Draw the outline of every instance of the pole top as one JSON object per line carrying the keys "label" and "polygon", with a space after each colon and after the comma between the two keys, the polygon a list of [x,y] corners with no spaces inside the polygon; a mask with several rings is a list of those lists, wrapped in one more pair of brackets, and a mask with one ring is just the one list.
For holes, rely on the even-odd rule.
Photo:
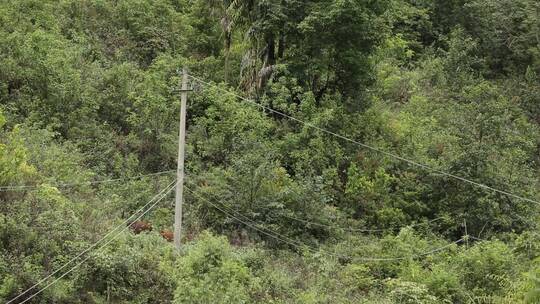
{"label": "pole top", "polygon": [[188,68],[184,66],[181,69],[179,68],[176,69],[177,74],[187,74],[188,72]]}
{"label": "pole top", "polygon": [[[175,93],[190,92],[195,90],[190,86],[190,88],[185,88],[173,89],[172,92]],[[182,70],[180,73],[180,68],[177,68],[176,71],[178,75],[182,74],[183,77],[186,77],[186,81],[187,79],[188,73],[188,69],[184,66],[183,68],[182,66]]]}

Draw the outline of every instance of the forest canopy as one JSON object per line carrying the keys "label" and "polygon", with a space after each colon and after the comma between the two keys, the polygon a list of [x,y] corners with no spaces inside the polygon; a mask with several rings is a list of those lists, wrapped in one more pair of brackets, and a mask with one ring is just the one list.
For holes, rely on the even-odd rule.
{"label": "forest canopy", "polygon": [[[27,0],[0,1],[0,302],[18,303],[540,303],[540,2],[533,0]],[[177,160],[181,70],[187,68],[189,76],[182,250],[177,250],[170,241],[174,223],[174,186]]]}

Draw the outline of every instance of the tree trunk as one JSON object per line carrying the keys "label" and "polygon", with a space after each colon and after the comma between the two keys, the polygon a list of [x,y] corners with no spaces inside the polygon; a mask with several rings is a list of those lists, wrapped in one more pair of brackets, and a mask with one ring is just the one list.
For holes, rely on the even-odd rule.
{"label": "tree trunk", "polygon": [[285,49],[285,38],[283,32],[280,32],[278,44],[278,52],[277,57],[279,58],[283,58],[284,53]]}
{"label": "tree trunk", "polygon": [[225,50],[224,67],[224,79],[225,83],[228,83],[229,67],[229,58],[231,43],[232,40],[230,31],[226,31],[225,34],[225,39],[224,46]]}
{"label": "tree trunk", "polygon": [[267,57],[267,61],[266,59],[267,66],[274,65],[276,57],[275,56],[275,44],[274,37],[272,36],[267,39],[267,53],[266,51]]}

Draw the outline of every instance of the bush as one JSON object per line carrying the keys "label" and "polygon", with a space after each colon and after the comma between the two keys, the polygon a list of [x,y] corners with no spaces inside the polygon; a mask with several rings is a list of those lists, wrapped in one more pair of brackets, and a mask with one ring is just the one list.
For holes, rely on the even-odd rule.
{"label": "bush", "polygon": [[412,282],[402,281],[399,279],[390,279],[385,282],[385,287],[389,290],[389,294],[394,303],[407,304],[429,304],[442,303],[436,297],[430,294],[426,286],[422,284]]}
{"label": "bush", "polygon": [[234,255],[225,237],[216,237],[205,231],[194,245],[186,249],[187,254],[179,260],[176,270],[177,280],[177,287],[174,296],[174,303],[246,303],[250,302],[251,293],[258,286],[257,281],[252,275],[249,269],[242,262],[239,258]]}
{"label": "bush", "polygon": [[512,275],[515,269],[515,256],[509,247],[505,244],[499,241],[490,241],[488,242],[482,242],[475,246],[461,253],[457,258],[456,264],[457,270],[461,275],[461,279],[464,285],[467,290],[474,290],[482,294],[490,294],[499,292],[504,286],[504,281]]}

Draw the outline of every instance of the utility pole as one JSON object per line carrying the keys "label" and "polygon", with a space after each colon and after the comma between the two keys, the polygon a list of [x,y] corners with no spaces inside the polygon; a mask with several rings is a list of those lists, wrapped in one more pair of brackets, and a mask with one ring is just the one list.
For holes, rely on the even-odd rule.
{"label": "utility pole", "polygon": [[183,67],[181,85],[181,104],[180,115],[179,138],[177,169],[177,182],[176,186],[175,209],[174,243],[177,250],[181,248],[182,217],[183,192],[184,174],[185,139],[186,113],[188,86],[188,76],[186,68]]}

